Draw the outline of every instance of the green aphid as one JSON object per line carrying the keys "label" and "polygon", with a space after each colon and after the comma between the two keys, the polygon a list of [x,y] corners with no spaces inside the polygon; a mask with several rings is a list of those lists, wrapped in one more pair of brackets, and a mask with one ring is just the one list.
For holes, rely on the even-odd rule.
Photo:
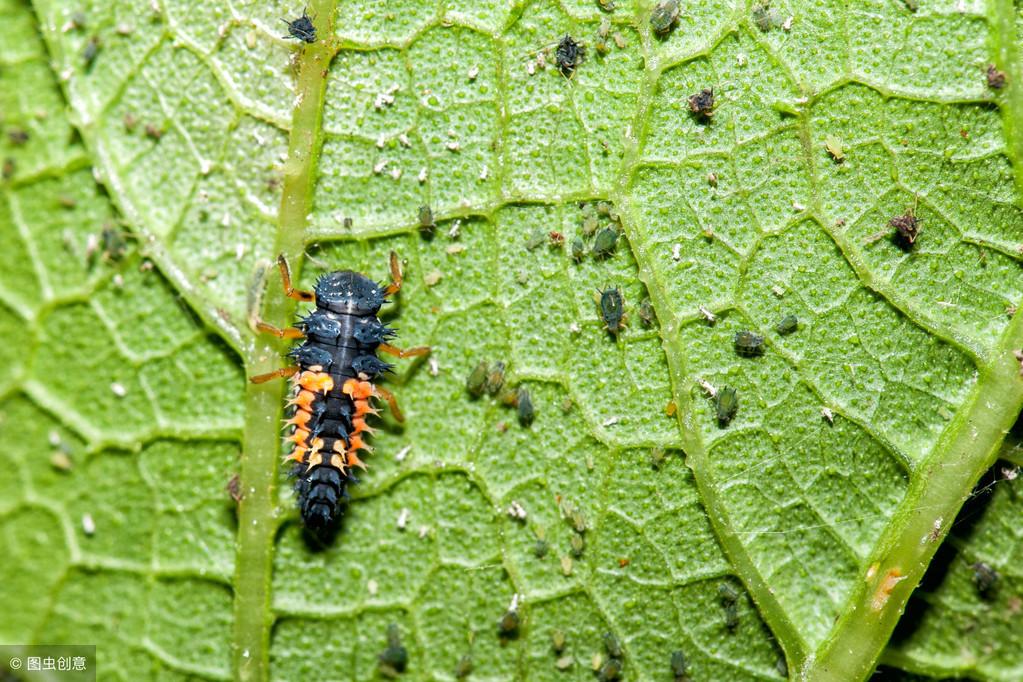
{"label": "green aphid", "polygon": [[402,645],[400,639],[400,631],[397,625],[392,623],[388,627],[387,631],[388,647],[378,656],[380,672],[386,677],[393,678],[405,671],[408,661],[408,652]]}
{"label": "green aphid", "polygon": [[587,529],[587,521],[585,516],[579,509],[574,509],[571,513],[571,520],[573,528],[579,534],[585,533]]}
{"label": "green aphid", "polygon": [[536,228],[529,237],[526,242],[526,249],[532,251],[548,241],[548,234],[540,228]]}
{"label": "green aphid", "polygon": [[725,612],[725,623],[728,630],[733,631],[737,628],[739,624],[738,607],[739,593],[730,583],[723,583],[718,586],[718,594],[719,600]]}
{"label": "green aphid", "polygon": [[594,234],[599,226],[599,222],[597,216],[591,214],[584,217],[582,223],[582,231],[584,235],[588,237]]}
{"label": "green aphid", "polygon": [[534,555],[537,559],[541,559],[545,557],[549,550],[549,546],[545,539],[537,538],[534,545],[533,551]]}
{"label": "green aphid", "polygon": [[615,250],[619,236],[618,231],[610,227],[605,227],[598,231],[591,251],[594,258],[606,258],[613,254]]}
{"label": "green aphid", "polygon": [[777,323],[774,328],[778,334],[784,336],[793,333],[798,330],[799,323],[798,318],[794,315],[788,315]]}
{"label": "green aphid", "polygon": [[488,371],[488,364],[485,360],[481,360],[471,372],[466,381],[466,388],[470,395],[476,398],[482,396],[486,382]]}
{"label": "green aphid", "polygon": [[616,636],[611,632],[606,632],[603,636],[603,640],[606,649],[610,657],[619,659],[623,657],[623,651],[620,643]]}
{"label": "green aphid", "polygon": [[585,541],[582,535],[573,534],[570,539],[571,552],[574,558],[579,558],[583,555],[585,548]]}
{"label": "green aphid", "polygon": [[734,349],[737,354],[743,357],[754,357],[763,355],[764,351],[764,337],[749,330],[743,330],[736,333],[733,340]]}
{"label": "green aphid", "polygon": [[585,254],[585,243],[581,237],[575,237],[571,244],[571,257],[577,262],[582,260]]}
{"label": "green aphid", "polygon": [[456,679],[463,679],[469,676],[474,668],[472,656],[466,653],[459,661],[456,665],[454,672]]}
{"label": "green aphid", "polygon": [[498,623],[499,634],[504,638],[513,638],[517,636],[520,624],[520,617],[516,609],[509,609],[501,618]]}
{"label": "green aphid", "polygon": [[730,387],[725,387],[718,391],[716,397],[716,416],[719,426],[723,428],[728,426],[735,416],[739,405],[737,393],[735,389]]}
{"label": "green aphid", "polygon": [[838,138],[833,135],[827,135],[825,142],[825,146],[827,151],[831,156],[836,165],[842,163],[846,158],[842,142]]}
{"label": "green aphid", "polygon": [[680,13],[678,0],[661,0],[654,8],[650,17],[650,25],[655,34],[660,35],[666,35],[676,24]]}
{"label": "green aphid", "polygon": [[431,206],[428,204],[424,204],[419,207],[418,214],[419,228],[421,232],[428,234],[432,234],[436,228],[436,224],[433,212]]}
{"label": "green aphid", "polygon": [[671,654],[670,665],[673,677],[676,682],[683,682],[689,679],[686,673],[687,667],[687,661],[684,652],[677,650]]}
{"label": "green aphid", "polygon": [[612,682],[620,679],[623,669],[623,660],[616,658],[609,658],[600,668],[598,674],[598,680],[601,682]]}
{"label": "green aphid", "polygon": [[559,654],[564,651],[567,641],[565,634],[559,629],[557,629],[552,632],[552,646],[554,651]]}
{"label": "green aphid", "polygon": [[644,298],[640,305],[638,314],[641,322],[644,327],[651,327],[656,319],[656,315],[651,302],[650,298]]}
{"label": "green aphid", "polygon": [[612,287],[600,292],[600,303],[599,301],[601,319],[604,323],[604,329],[613,335],[617,336],[624,327],[625,312],[624,311],[624,300],[620,290],[616,287]]}
{"label": "green aphid", "polygon": [[484,389],[486,393],[492,396],[496,396],[503,386],[505,377],[505,363],[498,361],[490,368],[486,375],[484,385]]}
{"label": "green aphid", "polygon": [[763,0],[752,7],[752,19],[755,26],[762,32],[768,32],[773,28],[776,22],[769,0]]}
{"label": "green aphid", "polygon": [[529,391],[524,387],[519,387],[516,394],[516,398],[518,419],[521,425],[528,426],[532,423],[535,417],[535,409]]}

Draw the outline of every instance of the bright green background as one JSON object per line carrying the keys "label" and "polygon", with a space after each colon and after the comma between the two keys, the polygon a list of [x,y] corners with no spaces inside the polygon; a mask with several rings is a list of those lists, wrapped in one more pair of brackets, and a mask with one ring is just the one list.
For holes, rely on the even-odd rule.
{"label": "bright green background", "polygon": [[[781,679],[785,665],[819,679],[858,679],[880,658],[898,671],[1010,680],[1023,678],[1023,490],[994,467],[990,502],[955,527],[892,645],[882,649],[903,604],[1023,399],[1010,350],[1023,344],[1023,321],[1011,319],[1023,291],[1023,215],[1014,165],[1023,98],[1016,86],[1016,17],[1011,2],[836,0],[772,2],[766,33],[751,20],[758,2],[683,2],[679,25],[664,39],[649,34],[649,3],[625,1],[607,15],[593,2],[347,2],[310,5],[323,40],[311,49],[279,38],[301,7],[245,3],[0,1],[0,157],[14,164],[0,191],[0,641],[98,643],[102,679],[313,679],[371,679],[393,622],[410,653],[407,679],[452,679],[459,659],[472,657],[472,679],[594,679],[591,662],[608,630],[623,642],[625,679],[670,679],[670,653],[685,651],[692,680]],[[284,321],[271,259],[307,247],[303,283],[325,269],[352,268],[383,279],[390,249],[406,258],[406,286],[387,320],[399,328],[401,345],[431,344],[431,361],[400,361],[393,383],[409,421],[402,427],[386,417],[337,539],[324,549],[304,540],[285,476],[275,491],[258,482],[277,465],[278,384],[246,388],[245,375],[277,366],[278,346],[254,339],[246,321],[267,280],[267,317]],[[528,429],[494,399],[470,400],[463,383],[480,358],[507,363],[509,382],[529,387],[538,416]],[[572,261],[567,247],[598,199],[614,202],[625,235],[611,259]],[[593,295],[610,284],[622,287],[631,320],[617,340],[603,331]],[[586,45],[586,57],[571,80],[535,60],[568,32]],[[871,236],[915,205],[923,230],[911,252]],[[915,572],[873,616],[871,562]],[[699,381],[738,389],[741,408],[729,428],[720,428]],[[89,250],[105,227],[134,233],[122,261]],[[767,333],[764,357],[738,358],[730,339],[746,327]],[[983,559],[1003,576],[993,599],[979,597],[968,565]],[[719,104],[709,124],[690,117],[686,97],[712,86]],[[496,622],[520,594],[521,636],[501,642]],[[738,629],[729,631],[717,589],[726,582],[740,591]],[[862,644],[856,668],[826,670],[836,642]],[[569,506],[586,516],[585,549],[572,557]],[[424,202],[439,216],[435,237],[426,240],[415,227]],[[559,672],[550,633],[564,631],[573,665]],[[594,46],[604,17],[623,41],[600,55]],[[990,62],[1009,72],[1010,88],[998,94],[985,85]],[[564,233],[565,247],[526,249],[535,233]],[[241,470],[243,532],[226,485]],[[801,329],[783,338],[770,330],[784,315],[798,314]],[[639,302],[649,295],[658,318],[651,328],[639,322]],[[824,147],[829,136],[841,142],[846,161],[836,164]],[[284,177],[289,149],[306,174]],[[51,464],[55,451],[71,457],[68,472]],[[90,66],[82,55],[92,38],[100,48]],[[505,512],[516,501],[528,512],[523,522]],[[533,553],[538,535],[550,546],[543,559]]]}

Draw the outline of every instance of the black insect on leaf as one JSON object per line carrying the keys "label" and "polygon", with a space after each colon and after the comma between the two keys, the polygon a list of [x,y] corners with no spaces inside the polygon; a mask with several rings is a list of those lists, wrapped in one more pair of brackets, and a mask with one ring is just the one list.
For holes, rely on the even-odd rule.
{"label": "black insect on leaf", "polygon": [[571,78],[584,56],[584,47],[569,35],[565,35],[557,45],[555,56],[558,67],[562,74],[567,78]]}
{"label": "black insect on leaf", "polygon": [[888,225],[896,229],[895,240],[898,245],[905,250],[911,249],[919,235],[921,219],[916,216],[915,209],[907,211],[903,214],[895,216],[890,219]]}
{"label": "black insect on leaf", "polygon": [[624,327],[625,312],[624,311],[624,299],[619,288],[612,287],[607,289],[600,291],[600,300],[599,305],[601,318],[604,324],[604,328],[613,335],[617,336]]}
{"label": "black insect on leaf", "polygon": [[715,107],[715,98],[713,88],[704,88],[698,93],[691,95],[688,99],[688,106],[691,113],[698,121],[707,122],[713,116]]}
{"label": "black insect on leaf", "polygon": [[763,355],[764,351],[764,336],[748,330],[741,330],[735,334],[733,341],[735,352],[742,357],[754,357]]}
{"label": "black insect on leaf", "polygon": [[289,35],[282,38],[288,39],[293,38],[309,44],[316,42],[317,38],[316,29],[305,9],[299,18],[292,21],[285,19],[281,19],[288,27]]}

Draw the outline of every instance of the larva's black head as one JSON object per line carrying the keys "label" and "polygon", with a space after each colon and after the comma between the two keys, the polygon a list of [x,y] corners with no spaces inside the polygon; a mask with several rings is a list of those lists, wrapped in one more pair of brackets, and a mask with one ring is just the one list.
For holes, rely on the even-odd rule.
{"label": "larva's black head", "polygon": [[319,278],[314,287],[317,306],[340,314],[375,315],[385,302],[384,288],[376,282],[359,273],[345,270],[328,273]]}

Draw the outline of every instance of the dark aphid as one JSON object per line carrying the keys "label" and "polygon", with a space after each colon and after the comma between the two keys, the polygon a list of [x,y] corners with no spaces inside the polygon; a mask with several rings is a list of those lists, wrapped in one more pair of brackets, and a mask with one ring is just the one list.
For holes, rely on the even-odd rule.
{"label": "dark aphid", "polygon": [[144,133],[147,138],[157,141],[161,139],[163,134],[163,130],[155,125],[151,123],[147,123],[144,127]]}
{"label": "dark aphid", "polygon": [[988,599],[994,596],[1000,577],[999,572],[985,562],[979,561],[971,565],[973,572],[973,580],[978,592],[983,598]]}
{"label": "dark aphid", "polygon": [[297,19],[293,21],[285,19],[281,19],[288,27],[289,36],[283,36],[284,39],[293,38],[310,44],[315,42],[317,38],[316,34],[316,30],[311,19],[307,14],[306,10],[303,10],[303,14]]}
{"label": "dark aphid", "polygon": [[351,270],[327,272],[316,281],[313,292],[293,288],[289,265],[282,255],[278,259],[284,293],[290,298],[315,304],[316,308],[293,327],[280,329],[259,320],[255,328],[283,339],[305,339],[288,353],[296,364],[250,378],[255,384],[281,377],[293,377],[290,418],[285,423],[293,428],[287,441],[293,445],[286,461],[291,461],[300,512],[306,527],[314,533],[330,533],[341,513],[354,467],[365,467],[358,453],[369,449],[365,438],[372,432],[366,421],[378,412],[370,400],[386,399],[396,420],[404,421],[393,395],[374,382],[392,366],[377,357],[378,350],[402,358],[429,354],[428,346],[402,350],[387,343],[396,332],[379,321],[378,313],[389,296],[399,293],[403,280],[397,253],[390,253],[391,284],[384,285]]}
{"label": "dark aphid", "polygon": [[564,632],[559,629],[555,629],[552,633],[552,647],[555,653],[559,654],[563,652],[566,646],[567,640]]}
{"label": "dark aphid", "polygon": [[516,394],[517,411],[518,419],[521,425],[528,426],[532,423],[535,417],[535,411],[529,391],[524,387],[519,387]]}
{"label": "dark aphid", "polygon": [[573,534],[570,539],[571,555],[576,558],[580,558],[583,554],[585,550],[585,538],[581,535]]}
{"label": "dark aphid", "polygon": [[591,251],[594,258],[606,258],[613,254],[615,250],[619,236],[618,231],[612,227],[603,227],[597,234]]}
{"label": "dark aphid", "polygon": [[915,215],[915,211],[911,210],[903,214],[895,216],[889,220],[889,226],[895,228],[896,231],[895,240],[902,248],[907,250],[912,247],[919,233],[919,227],[922,220]]}
{"label": "dark aphid", "polygon": [[433,212],[431,206],[427,204],[419,206],[418,213],[418,221],[420,231],[427,234],[432,234],[436,228],[436,224]]}
{"label": "dark aphid", "polygon": [[466,654],[461,657],[454,670],[455,679],[464,679],[470,675],[474,668],[473,660],[470,654]]}
{"label": "dark aphid", "polygon": [[488,372],[488,364],[485,360],[481,360],[472,371],[466,381],[466,388],[470,395],[478,399],[483,394]]}
{"label": "dark aphid", "polygon": [[517,637],[520,624],[520,617],[516,608],[509,608],[500,619],[498,623],[499,634],[502,638],[509,639],[513,639]]}
{"label": "dark aphid", "polygon": [[581,237],[575,237],[571,244],[571,252],[572,258],[576,261],[580,261],[583,259],[585,251],[585,243]]}
{"label": "dark aphid", "polygon": [[570,36],[566,34],[558,44],[555,53],[557,66],[563,75],[567,78],[571,78],[584,56],[584,47]]}
{"label": "dark aphid", "polygon": [[718,586],[718,594],[719,600],[725,612],[725,621],[726,627],[731,631],[733,631],[739,626],[738,607],[739,594],[731,584],[723,583]]}
{"label": "dark aphid", "polygon": [[794,315],[788,315],[777,323],[774,328],[778,334],[784,336],[793,333],[798,330],[799,323],[798,322],[798,318]]}
{"label": "dark aphid", "polygon": [[649,298],[644,298],[640,305],[638,314],[641,322],[645,328],[653,325],[656,317],[652,304]]}
{"label": "dark aphid", "polygon": [[612,682],[620,679],[623,669],[623,660],[616,658],[610,658],[600,667],[597,678],[601,682]]}
{"label": "dark aphid", "polygon": [[987,67],[986,76],[987,84],[991,89],[999,90],[1005,87],[1007,80],[1006,72],[999,70],[993,63]]}
{"label": "dark aphid", "polygon": [[8,180],[13,177],[16,169],[16,161],[12,158],[8,157],[3,159],[2,168],[0,171],[0,175],[4,180]]}
{"label": "dark aphid", "polygon": [[98,36],[92,36],[86,44],[82,52],[82,58],[87,71],[91,69],[100,50],[100,40]]}
{"label": "dark aphid", "polygon": [[604,328],[610,333],[617,336],[624,327],[624,300],[620,290],[616,287],[611,287],[600,292],[600,314],[604,324]]}
{"label": "dark aphid", "polygon": [[655,34],[660,35],[666,35],[676,24],[680,13],[678,0],[661,0],[654,8],[650,17],[650,25]]}
{"label": "dark aphid", "polygon": [[715,96],[712,88],[705,88],[698,93],[691,95],[688,99],[689,110],[697,119],[705,121],[714,115],[715,101]]}
{"label": "dark aphid", "polygon": [[7,134],[9,142],[14,146],[21,146],[28,142],[29,138],[29,133],[21,128],[15,128],[13,127],[8,130]]}
{"label": "dark aphid", "polygon": [[676,650],[671,654],[670,661],[670,665],[674,682],[685,682],[689,679],[686,673],[687,667],[687,662],[685,654],[680,650]]}
{"label": "dark aphid", "polygon": [[124,235],[121,231],[111,228],[105,228],[101,234],[102,252],[104,260],[111,262],[117,262],[123,257],[127,249],[127,244]]}
{"label": "dark aphid", "polygon": [[505,363],[498,361],[487,372],[484,384],[484,389],[486,393],[492,396],[496,396],[503,386],[505,377]]}
{"label": "dark aphid", "polygon": [[754,25],[762,32],[768,32],[775,24],[775,19],[770,4],[770,0],[760,0],[752,9],[752,17]]}
{"label": "dark aphid", "polygon": [[401,643],[399,627],[393,623],[388,626],[387,633],[388,647],[378,656],[380,673],[389,678],[395,678],[406,669],[408,661],[408,652]]}
{"label": "dark aphid", "polygon": [[549,550],[549,546],[547,542],[543,538],[538,538],[535,543],[533,551],[536,558],[540,559],[544,558],[547,554]]}
{"label": "dark aphid", "polygon": [[623,653],[620,642],[612,632],[606,632],[603,636],[603,641],[606,649],[610,657],[615,658],[623,658]]}
{"label": "dark aphid", "polygon": [[734,349],[737,354],[743,357],[754,357],[763,355],[764,351],[764,337],[749,330],[743,330],[736,333],[733,340]]}
{"label": "dark aphid", "polygon": [[735,388],[725,387],[716,394],[716,416],[719,426],[723,428],[728,426],[736,414],[738,407],[738,398]]}

